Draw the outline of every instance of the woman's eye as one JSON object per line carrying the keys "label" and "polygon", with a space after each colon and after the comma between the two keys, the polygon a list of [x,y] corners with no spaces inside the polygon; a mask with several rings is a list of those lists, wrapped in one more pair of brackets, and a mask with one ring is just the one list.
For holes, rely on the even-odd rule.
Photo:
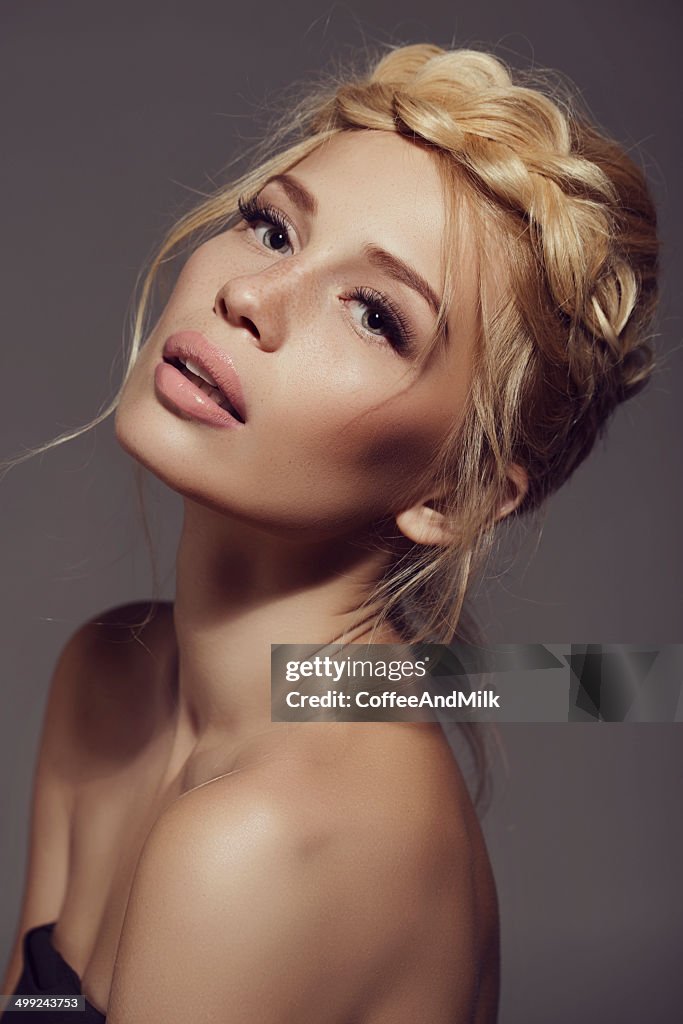
{"label": "woman's eye", "polygon": [[386,321],[381,312],[377,309],[369,306],[364,302],[357,300],[352,300],[350,303],[352,314],[363,328],[379,336],[384,336],[388,335],[391,329],[391,325]]}
{"label": "woman's eye", "polygon": [[288,249],[292,249],[286,229],[272,224],[267,221],[261,223],[253,226],[254,234],[262,243],[265,247],[277,252],[281,252]]}
{"label": "woman's eye", "polygon": [[409,355],[414,339],[413,330],[402,312],[381,295],[368,288],[363,287],[355,289],[347,299],[351,316],[364,331],[378,338],[385,338],[400,355]]}
{"label": "woman's eye", "polygon": [[247,200],[240,198],[238,202],[238,208],[243,220],[249,225],[258,241],[266,248],[274,252],[293,251],[290,240],[289,225],[282,214],[275,207],[261,205],[256,197]]}

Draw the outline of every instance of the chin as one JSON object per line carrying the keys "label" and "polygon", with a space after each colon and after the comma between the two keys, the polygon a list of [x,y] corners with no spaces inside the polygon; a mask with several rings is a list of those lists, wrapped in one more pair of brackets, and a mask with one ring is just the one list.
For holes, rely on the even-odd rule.
{"label": "chin", "polygon": [[172,467],[173,461],[168,442],[168,425],[164,426],[163,417],[164,410],[159,408],[158,403],[154,396],[139,395],[132,387],[126,387],[123,392],[115,412],[114,423],[114,431],[116,439],[125,452],[175,489],[176,485],[169,479],[167,470]]}
{"label": "chin", "polygon": [[116,439],[123,450],[164,484],[180,495],[223,514],[229,513],[229,509],[212,493],[207,482],[197,470],[197,461],[188,455],[182,429],[182,422],[177,425],[179,429],[175,431],[173,421],[154,395],[140,394],[131,381],[131,388],[124,390],[114,416],[114,431]]}

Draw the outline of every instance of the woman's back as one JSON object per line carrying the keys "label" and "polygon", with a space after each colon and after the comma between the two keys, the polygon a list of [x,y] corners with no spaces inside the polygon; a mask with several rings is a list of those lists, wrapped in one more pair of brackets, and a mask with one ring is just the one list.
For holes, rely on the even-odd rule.
{"label": "woman's back", "polygon": [[[330,918],[323,942],[309,952],[314,961],[326,940],[334,951],[334,981],[348,987],[348,1010],[335,1011],[330,993],[330,1019],[365,1024],[474,1021],[481,1024],[495,1020],[498,992],[498,927],[495,888],[481,832],[457,766],[439,726],[370,723],[282,725],[236,750],[228,735],[217,736],[202,750],[190,750],[188,738],[174,732],[174,646],[172,605],[161,603],[135,643],[130,628],[145,610],[132,605],[100,617],[99,642],[90,637],[90,670],[72,692],[81,694],[73,713],[78,741],[71,751],[75,792],[67,889],[52,939],[55,948],[81,979],[83,992],[95,1007],[108,1008],[125,913],[142,848],[155,823],[180,800],[189,815],[194,802],[198,828],[213,815],[219,830],[236,799],[268,810],[282,820],[298,851],[319,851],[306,866],[314,901],[329,908]],[[149,944],[162,940],[159,928],[149,921]],[[322,985],[330,987],[323,959],[318,968]]]}

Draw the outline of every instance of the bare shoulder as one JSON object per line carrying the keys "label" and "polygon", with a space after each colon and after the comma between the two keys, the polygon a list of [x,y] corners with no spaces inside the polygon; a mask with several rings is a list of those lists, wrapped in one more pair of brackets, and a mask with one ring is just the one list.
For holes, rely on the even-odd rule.
{"label": "bare shoulder", "polygon": [[173,604],[168,602],[139,601],[115,606],[105,610],[86,621],[71,637],[65,646],[64,653],[74,661],[74,667],[99,672],[98,680],[109,682],[112,671],[116,673],[125,668],[157,662],[166,649],[172,626]]}
{"label": "bare shoulder", "polygon": [[130,602],[110,608],[88,620],[71,635],[60,653],[48,701],[47,718],[55,723],[55,755],[65,776],[76,784],[88,759],[114,759],[127,756],[148,737],[158,717],[159,704],[163,698],[161,686],[168,661],[172,626],[172,605],[167,602],[147,602]]}
{"label": "bare shoulder", "polygon": [[337,924],[345,912],[336,887],[329,885],[335,840],[311,811],[302,813],[279,793],[268,791],[258,773],[243,772],[206,783],[184,794],[161,814],[150,831],[137,864],[116,959],[106,1019],[114,1024],[161,1020],[171,1024],[192,1019],[230,1019],[230,1024],[258,1020],[263,1024],[290,1019],[303,1023],[337,1018],[349,999],[349,970],[334,972],[340,947]]}
{"label": "bare shoulder", "polygon": [[[171,1024],[191,1018],[226,1018],[236,1022],[348,1020],[392,974],[406,973],[406,965],[445,942],[451,959],[460,933],[466,936],[461,959],[471,962],[471,869],[466,828],[454,828],[461,844],[446,857],[443,842],[430,839],[418,810],[421,793],[405,794],[401,779],[393,790],[367,776],[363,787],[350,762],[335,776],[311,768],[311,758],[290,758],[235,772],[186,792],[160,815],[149,834],[137,865],[117,955],[108,1010],[110,1024],[162,1019]],[[431,968],[426,960],[422,972],[430,977]]]}

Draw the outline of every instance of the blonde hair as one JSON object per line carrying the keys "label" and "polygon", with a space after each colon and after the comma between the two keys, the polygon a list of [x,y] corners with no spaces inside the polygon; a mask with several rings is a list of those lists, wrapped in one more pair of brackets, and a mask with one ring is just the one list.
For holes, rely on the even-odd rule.
{"label": "blonde hair", "polygon": [[[638,392],[652,373],[654,360],[648,333],[657,300],[657,217],[643,173],[618,144],[596,128],[569,95],[552,97],[490,54],[469,50],[445,51],[434,45],[414,45],[390,51],[362,79],[340,87],[312,113],[311,126],[318,133],[362,128],[397,132],[434,153],[451,201],[449,235],[454,241],[453,198],[461,191],[474,224],[479,272],[479,330],[471,394],[466,414],[418,483],[418,490],[440,481],[440,507],[455,527],[451,547],[412,547],[382,583],[384,615],[397,614],[413,639],[449,642],[455,637],[468,584],[492,545],[499,509],[510,496],[509,467],[516,462],[528,472],[529,489],[514,515],[537,510],[587,456],[617,405]],[[447,268],[445,295],[437,327],[445,323],[453,297],[453,274]],[[498,286],[502,271],[507,287]]]}
{"label": "blonde hair", "polygon": [[[124,382],[133,367],[146,329],[152,294],[160,270],[172,257],[230,225],[240,196],[257,192],[273,174],[284,172],[338,132],[370,130],[395,132],[432,152],[447,190],[446,289],[431,347],[440,343],[452,301],[457,202],[464,202],[475,226],[479,324],[472,386],[465,413],[415,485],[415,494],[439,481],[439,508],[455,526],[453,544],[442,547],[397,543],[396,555],[367,603],[377,604],[407,642],[449,642],[462,633],[463,603],[474,573],[492,546],[499,509],[510,496],[509,466],[516,462],[528,472],[529,489],[513,516],[538,509],[588,455],[615,407],[643,387],[654,367],[648,333],[657,297],[657,242],[655,210],[642,172],[617,143],[596,127],[567,91],[511,69],[490,53],[422,44],[391,48],[366,70],[326,81],[286,114],[286,125],[268,135],[254,168],[197,204],[169,230],[143,277]],[[94,420],[4,465],[8,466],[77,436],[106,418],[117,406],[121,391]]]}

